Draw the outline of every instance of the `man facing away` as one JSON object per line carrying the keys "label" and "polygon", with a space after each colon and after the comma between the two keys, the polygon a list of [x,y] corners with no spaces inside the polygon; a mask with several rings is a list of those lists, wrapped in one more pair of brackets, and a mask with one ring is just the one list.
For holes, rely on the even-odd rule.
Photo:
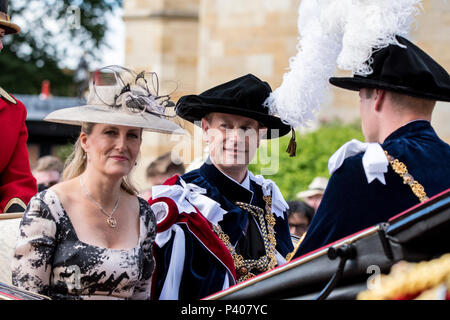
{"label": "man facing away", "polygon": [[436,100],[450,101],[450,78],[448,73],[435,61],[418,47],[403,37],[396,36],[402,46],[390,45],[372,54],[373,64],[373,73],[366,77],[356,75],[350,78],[331,78],[330,83],[341,88],[359,91],[362,128],[366,143],[354,140],[345,144],[330,158],[329,169],[332,174],[320,206],[312,221],[305,238],[296,253],[297,257],[371,226],[383,222],[411,207],[449,188],[450,184],[450,146],[438,137],[430,123]]}
{"label": "man facing away", "polygon": [[154,280],[153,297],[157,299],[200,299],[286,262],[286,257],[293,249],[289,231],[286,211],[288,207],[277,186],[271,181],[260,176],[254,176],[247,168],[255,154],[262,138],[271,139],[289,133],[291,127],[281,122],[280,118],[268,114],[268,109],[262,106],[271,91],[270,85],[249,74],[210,89],[199,95],[190,95],[180,98],[176,108],[177,115],[196,124],[200,120],[204,139],[209,145],[209,158],[200,168],[167,180],[164,186],[153,187],[153,197],[150,202],[158,220],[158,232],[155,249],[157,265]]}

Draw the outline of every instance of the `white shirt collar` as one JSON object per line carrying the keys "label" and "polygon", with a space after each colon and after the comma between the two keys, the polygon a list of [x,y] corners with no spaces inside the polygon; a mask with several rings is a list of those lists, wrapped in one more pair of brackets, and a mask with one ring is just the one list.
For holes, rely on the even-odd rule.
{"label": "white shirt collar", "polygon": [[246,175],[246,176],[243,181],[244,182],[240,183],[234,179],[223,172],[221,170],[221,173],[234,182],[239,185],[250,191],[250,177],[248,171],[248,169]]}
{"label": "white shirt collar", "polygon": [[209,161],[210,161],[221,173],[232,181],[250,191],[250,178],[248,169],[247,168],[246,176],[243,181],[244,182],[240,183],[228,175],[226,174],[221,170],[218,167],[210,157],[208,160]]}

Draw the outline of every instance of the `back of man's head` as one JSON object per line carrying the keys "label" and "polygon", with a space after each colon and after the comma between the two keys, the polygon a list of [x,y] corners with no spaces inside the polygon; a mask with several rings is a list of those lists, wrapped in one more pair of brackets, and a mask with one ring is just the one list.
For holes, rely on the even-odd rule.
{"label": "back of man's head", "polygon": [[[394,112],[401,114],[414,114],[420,117],[426,117],[431,116],[437,101],[428,99],[416,97],[409,95],[388,90],[385,90],[385,99],[388,99],[392,107]],[[365,98],[370,98],[376,93],[374,88],[369,89],[365,90]]]}
{"label": "back of man's head", "polygon": [[423,98],[415,97],[409,95],[398,93],[391,91],[387,91],[387,95],[391,101],[392,105],[397,111],[402,112],[409,112],[417,115],[418,116],[428,116],[433,112],[436,101]]}

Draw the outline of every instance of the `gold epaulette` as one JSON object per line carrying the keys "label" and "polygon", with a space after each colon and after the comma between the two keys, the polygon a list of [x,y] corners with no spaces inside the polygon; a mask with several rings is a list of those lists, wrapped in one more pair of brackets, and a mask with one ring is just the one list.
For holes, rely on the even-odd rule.
{"label": "gold epaulette", "polygon": [[3,89],[0,86],[0,98],[2,98],[9,102],[14,103],[12,104],[17,104],[17,101]]}

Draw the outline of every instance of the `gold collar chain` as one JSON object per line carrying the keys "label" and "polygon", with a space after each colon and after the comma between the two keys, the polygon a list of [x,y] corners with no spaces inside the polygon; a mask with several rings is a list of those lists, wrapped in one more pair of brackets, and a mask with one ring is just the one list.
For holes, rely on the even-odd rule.
{"label": "gold collar chain", "polygon": [[394,158],[385,150],[385,154],[393,170],[403,179],[403,183],[409,185],[414,195],[418,198],[421,203],[429,199],[427,195],[423,186],[419,182],[415,180],[413,176],[409,173],[405,164]]}
{"label": "gold collar chain", "polygon": [[[274,268],[277,264],[275,253],[276,242],[274,226],[275,224],[275,219],[271,210],[271,196],[263,196],[266,204],[266,212],[265,216],[262,208],[241,202],[236,202],[235,204],[244,210],[249,212],[256,218],[258,218],[262,236],[266,253],[265,255],[256,260],[252,259],[244,259],[242,255],[237,253],[234,247],[230,242],[230,239],[228,235],[224,233],[220,225],[213,226],[214,231],[225,245],[230,252],[232,256],[238,279],[237,280],[238,283],[251,278],[256,275],[249,271],[256,268],[260,273]],[[267,222],[267,226],[264,220],[265,219]]]}

